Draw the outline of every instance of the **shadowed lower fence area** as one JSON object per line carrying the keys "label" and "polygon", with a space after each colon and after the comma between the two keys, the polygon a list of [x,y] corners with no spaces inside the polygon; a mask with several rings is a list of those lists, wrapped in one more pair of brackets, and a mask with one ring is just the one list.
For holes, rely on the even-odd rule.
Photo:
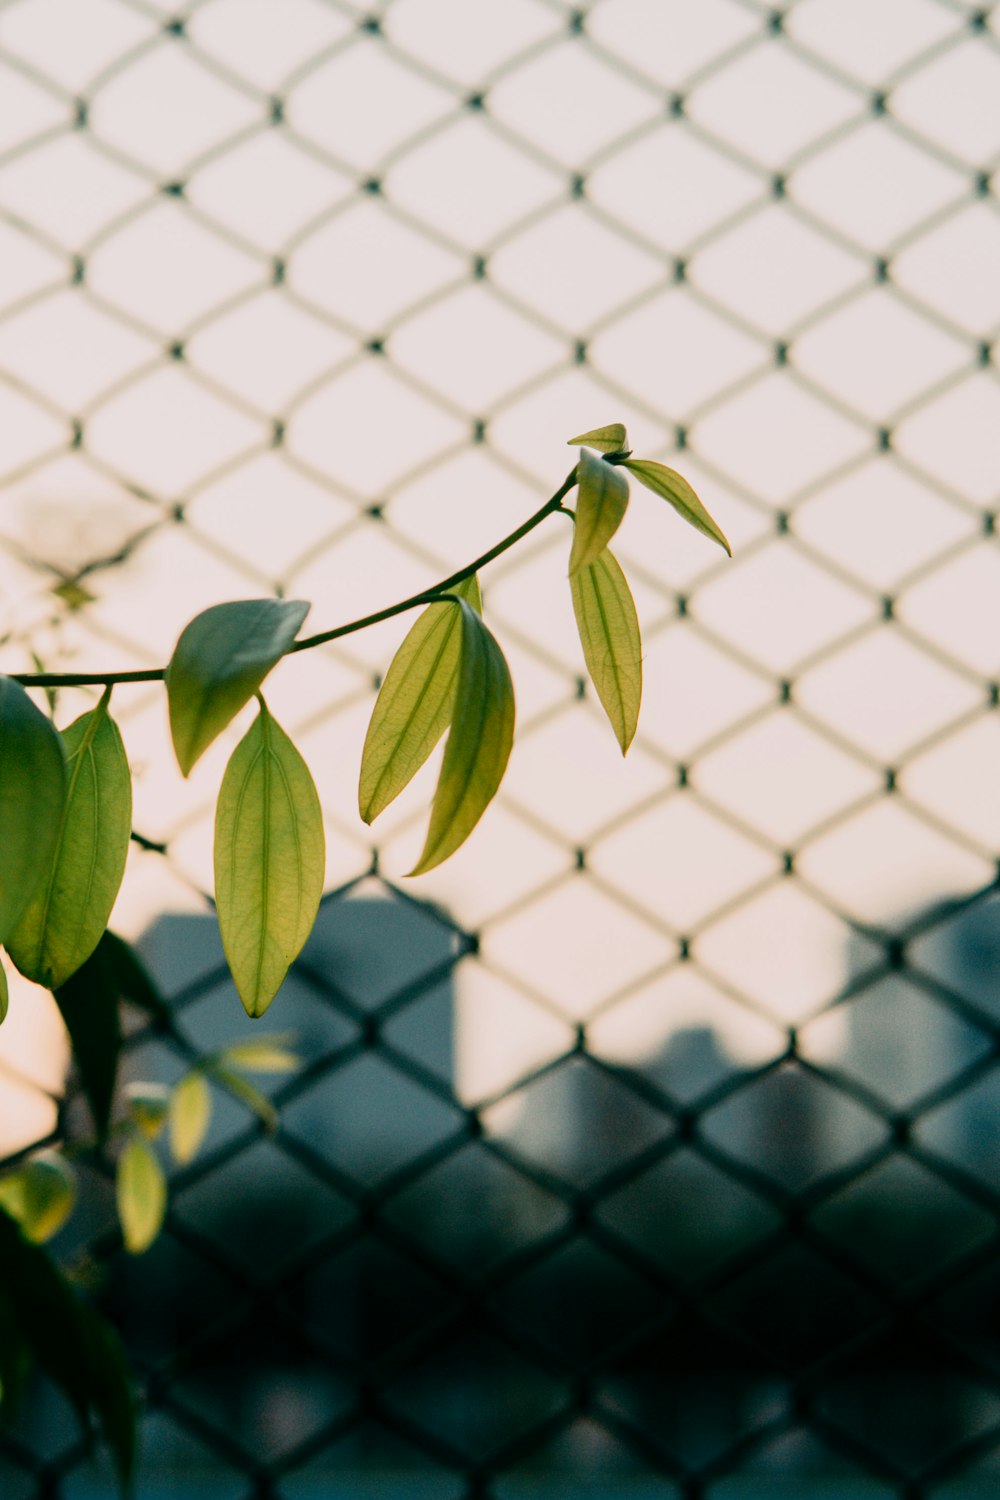
{"label": "shadowed lower fence area", "polygon": [[[560,484],[572,432],[623,420],[636,451],[682,469],[734,543],[731,563],[648,495],[635,495],[615,545],[632,581],[644,639],[645,700],[637,739],[624,764],[585,682],[566,586],[567,528],[558,516],[482,574],[485,609],[515,676],[519,737],[499,800],[455,859],[412,882],[432,780],[366,828],[356,814],[357,763],[376,688],[407,622],[396,620],[281,665],[268,700],[311,764],[327,822],[327,889],[316,930],[263,1026],[293,1036],[297,1068],[268,1080],[278,1128],[220,1091],[205,1149],[173,1169],[167,1226],[143,1257],[126,1255],[114,1210],[113,1160],[84,1150],[87,1122],[46,995],[14,981],[0,1043],[0,1149],[14,1157],[55,1132],[79,1148],[80,1206],[52,1246],[122,1331],[143,1391],[140,1500],[526,1500],[554,1496],[656,1500],[975,1500],[995,1493],[1000,1465],[1000,1084],[997,494],[1000,12],[957,0],[595,0],[392,0],[365,9],[346,0],[3,0],[0,14],[0,664],[8,672],[161,666],[186,620],[212,602],[272,593],[312,600],[309,629],[323,630],[427,586],[500,540]],[[195,1057],[256,1035],[228,982],[210,901],[212,816],[227,740],[182,784],[171,763],[160,689],[140,684],[114,693],[135,782],[135,840],[114,926],[135,941],[169,1005],[161,1021],[128,1011],[123,1081],[174,1082]],[[0,1445],[3,1500],[110,1500],[113,1479],[55,1393],[41,1384]],[[71,689],[56,704],[61,723],[92,701]]]}

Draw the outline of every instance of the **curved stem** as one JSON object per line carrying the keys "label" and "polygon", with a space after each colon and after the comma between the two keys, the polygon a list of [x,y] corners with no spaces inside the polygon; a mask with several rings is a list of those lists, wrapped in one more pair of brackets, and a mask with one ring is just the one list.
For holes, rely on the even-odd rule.
{"label": "curved stem", "polygon": [[[295,642],[287,655],[311,649],[364,629],[422,605],[434,602],[440,595],[480,570],[515,545],[550,515],[560,510],[562,501],[576,483],[575,466],[555,494],[517,529],[475,560],[427,589],[376,612]],[[167,668],[152,668],[133,671],[106,673],[33,673],[11,674],[14,680],[27,687],[111,686],[121,684],[162,681]]]}

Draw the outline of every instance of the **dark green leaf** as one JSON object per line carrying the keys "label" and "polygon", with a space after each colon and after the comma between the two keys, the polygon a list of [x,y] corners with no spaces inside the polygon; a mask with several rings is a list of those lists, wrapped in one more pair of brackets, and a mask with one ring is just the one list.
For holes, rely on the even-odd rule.
{"label": "dark green leaf", "polygon": [[73,1172],[63,1157],[53,1151],[46,1151],[33,1156],[0,1180],[0,1206],[19,1224],[24,1237],[39,1245],[54,1236],[67,1220],[76,1201],[76,1182]]}
{"label": "dark green leaf", "polygon": [[187,776],[199,757],[259,688],[267,674],[288,651],[310,607],[306,602],[263,599],[217,604],[198,615],[181,633],[166,673],[171,735],[181,772]]}
{"label": "dark green leaf", "polygon": [[103,936],[98,947],[106,952],[109,971],[113,974],[120,997],[161,1023],[168,1021],[170,1013],[166,1002],[157,989],[150,975],[130,944],[109,930]]}
{"label": "dark green leaf", "polygon": [[567,441],[569,446],[587,446],[602,452],[621,452],[627,450],[628,438],[624,424],[616,423],[589,431]]}
{"label": "dark green leaf", "polygon": [[635,475],[647,488],[668,501],[688,523],[719,544],[732,557],[732,551],[730,545],[724,534],[706,509],[689,483],[677,472],[660,463],[649,460],[630,460],[624,461],[623,466]]}
{"label": "dark green leaf", "polygon": [[215,823],[215,874],[216,900],[224,950],[238,991],[249,1016],[263,1015],[310,933],[317,913],[325,874],[325,841],[319,797],[305,761],[262,702],[259,715],[229,761],[220,790]]}
{"label": "dark green leaf", "polygon": [[[460,613],[452,601],[429,604],[404,639],[389,668],[375,704],[362,755],[359,789],[359,808],[362,819],[369,824],[400,793],[426,761],[450,723],[458,677],[462,634]],[[473,576],[449,590],[481,613],[481,600],[477,580]]]}
{"label": "dark green leaf", "polygon": [[10,678],[0,677],[0,906],[0,943],[5,943],[49,870],[59,834],[66,791],[66,769],[62,740],[49,719],[33,703],[24,689]]}
{"label": "dark green leaf", "polygon": [[170,1103],[170,1141],[172,1154],[179,1164],[184,1165],[193,1159],[203,1142],[211,1121],[212,1106],[211,1091],[202,1072],[192,1071],[179,1081],[172,1093]]}
{"label": "dark green leaf", "polygon": [[595,561],[617,530],[625,514],[629,499],[628,482],[618,468],[582,450],[577,468],[578,496],[569,569],[571,575]]}
{"label": "dark green leaf", "polygon": [[126,1249],[132,1254],[142,1254],[155,1240],[159,1233],[166,1210],[167,1194],[166,1182],[157,1156],[145,1139],[136,1136],[127,1142],[119,1158],[116,1176],[116,1192],[118,1213]]}
{"label": "dark green leaf", "polygon": [[103,699],[99,707],[76,720],[63,734],[69,779],[58,841],[48,873],[8,938],[7,948],[14,963],[27,978],[53,989],[60,987],[94,951],[104,931],[123,878],[131,830],[131,777],[121,737]]}
{"label": "dark green leaf", "polygon": [[459,679],[451,725],[435,795],[425,845],[413,875],[424,873],[446,860],[469,836],[496,792],[506,768],[513,739],[515,711],[513,688],[507,663],[500,648],[478,614],[463,601],[459,605],[462,627]]}
{"label": "dark green leaf", "polygon": [[610,551],[605,550],[594,563],[571,576],[570,583],[574,610],[586,664],[595,688],[625,755],[636,731],[642,692],[642,664],[640,632],[634,602],[623,572]]}
{"label": "dark green leaf", "polygon": [[9,1006],[9,990],[6,972],[2,966],[0,966],[0,1024],[4,1021],[7,1015]]}
{"label": "dark green leaf", "polygon": [[[43,1250],[26,1242],[11,1218],[0,1210],[0,1340],[6,1347],[10,1331],[15,1354],[22,1365],[27,1352],[66,1395],[84,1423],[95,1415],[112,1450],[122,1484],[127,1486],[135,1458],[135,1408],[133,1394],[120,1344],[112,1329],[83,1303]],[[6,1386],[14,1360],[3,1357],[0,1366]]]}

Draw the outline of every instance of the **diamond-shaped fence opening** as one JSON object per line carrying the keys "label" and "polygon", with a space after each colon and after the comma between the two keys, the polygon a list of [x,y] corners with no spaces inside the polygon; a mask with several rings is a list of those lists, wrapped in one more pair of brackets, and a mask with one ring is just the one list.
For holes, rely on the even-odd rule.
{"label": "diamond-shaped fence opening", "polygon": [[[1000,920],[997,903],[998,449],[1000,10],[959,0],[407,0],[0,0],[0,658],[5,670],[124,670],[160,665],[191,614],[220,599],[275,593],[311,599],[316,630],[391,603],[470,561],[519,524],[567,470],[566,435],[622,419],[635,449],[688,473],[735,544],[731,563],[638,494],[616,541],[644,627],[646,696],[637,741],[624,767],[581,672],[561,519],[484,573],[486,608],[515,672],[520,737],[502,794],[466,849],[412,885],[433,769],[369,831],[357,819],[354,781],[373,693],[406,623],[397,620],[282,665],[268,697],[310,762],[323,800],[329,852],[321,920],[271,1013],[295,1038],[301,1066],[262,1084],[281,1121],[272,1137],[245,1099],[220,1094],[202,1153],[175,1171],[163,1236],[140,1261],[122,1252],[108,1161],[80,1160],[81,1205],[54,1245],[122,1331],[142,1390],[142,1498],[532,1500],[589,1493],[619,1500],[738,1500],[803,1492],[834,1500],[969,1500],[995,1492],[1000,1434]],[[138,942],[171,1008],[164,1028],[127,1015],[124,1076],[170,1083],[192,1060],[247,1035],[210,910],[212,804],[229,743],[213,746],[182,791],[169,760],[159,688],[115,691],[135,783],[135,839],[115,925]],[[0,1042],[0,1153],[87,1131],[58,1017],[15,979]],[[13,1500],[110,1500],[115,1480],[55,1391],[40,1383],[0,1445],[0,1489]],[[69,720],[86,699],[65,691],[58,712]]]}

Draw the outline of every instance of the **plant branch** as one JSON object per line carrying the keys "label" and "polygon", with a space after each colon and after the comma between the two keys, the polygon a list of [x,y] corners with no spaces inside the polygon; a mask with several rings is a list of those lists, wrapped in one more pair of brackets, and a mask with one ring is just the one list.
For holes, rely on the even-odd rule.
{"label": "plant branch", "polygon": [[[434,602],[444,593],[483,568],[519,542],[549,516],[562,508],[561,502],[577,482],[575,466],[555,494],[517,529],[475,560],[427,589],[376,612],[295,642],[287,655],[309,650],[377,624],[420,606]],[[14,680],[27,687],[48,688],[90,686],[109,687],[120,684],[162,681],[167,668],[151,668],[132,671],[105,673],[31,673],[11,674]]]}

